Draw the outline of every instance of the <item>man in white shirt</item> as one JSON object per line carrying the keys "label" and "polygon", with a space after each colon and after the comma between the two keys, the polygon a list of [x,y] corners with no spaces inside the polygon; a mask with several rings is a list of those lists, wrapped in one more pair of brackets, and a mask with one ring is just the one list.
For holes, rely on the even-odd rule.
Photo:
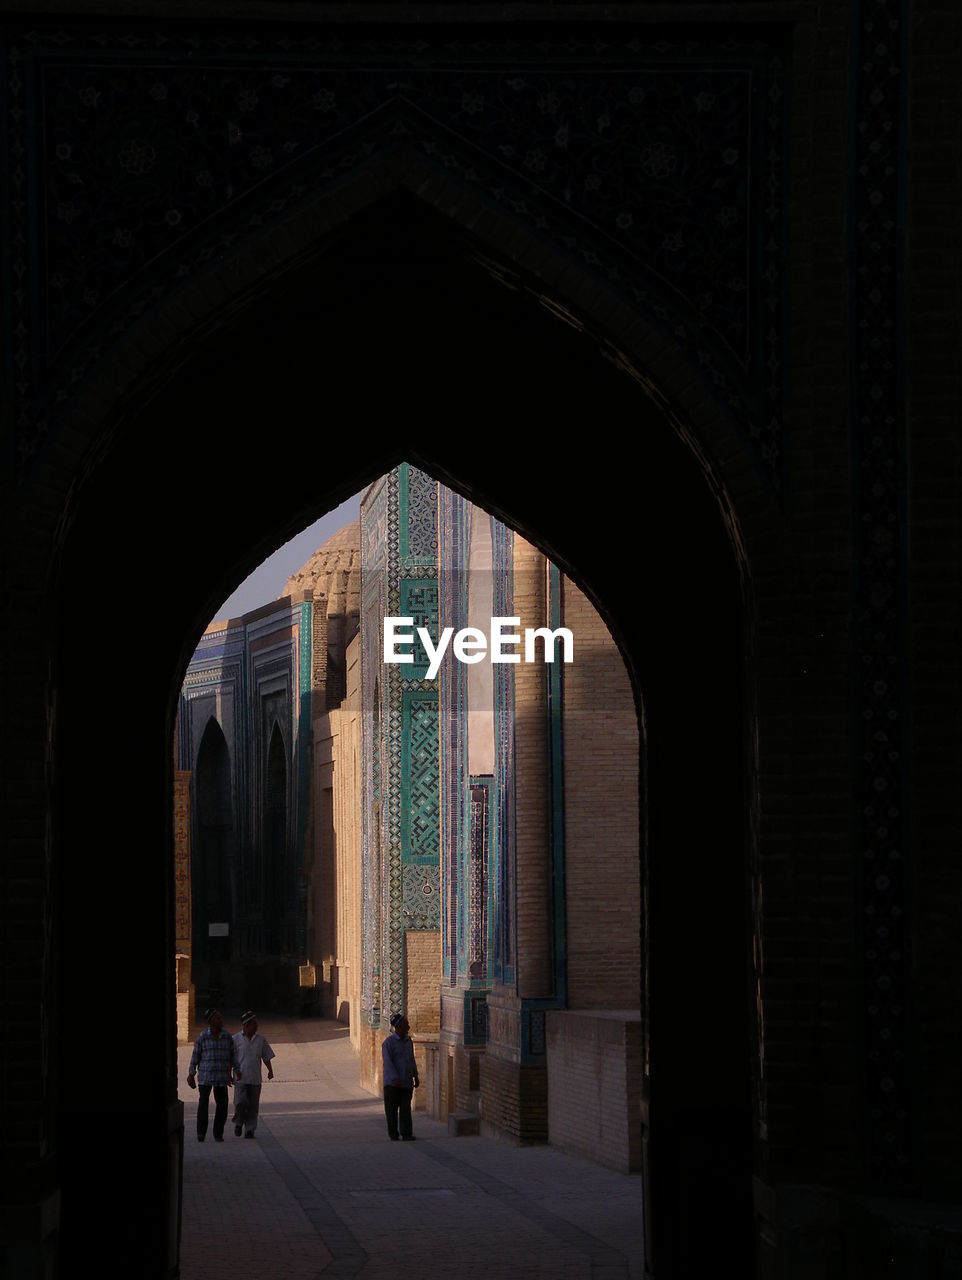
{"label": "man in white shirt", "polygon": [[253,1011],[247,1011],[241,1016],[242,1030],[234,1035],[240,1079],[234,1086],[234,1113],[233,1120],[235,1136],[241,1136],[243,1131],[246,1138],[254,1138],[257,1123],[262,1082],[261,1063],[267,1064],[268,1080],[274,1079],[271,1060],[276,1055],[265,1037],[259,1034],[257,1018]]}

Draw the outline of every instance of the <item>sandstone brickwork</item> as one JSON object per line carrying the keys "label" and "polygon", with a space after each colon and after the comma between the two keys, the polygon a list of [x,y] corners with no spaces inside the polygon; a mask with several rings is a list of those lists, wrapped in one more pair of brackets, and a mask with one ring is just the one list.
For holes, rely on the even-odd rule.
{"label": "sandstone brickwork", "polygon": [[360,840],[359,773],[360,733],[359,685],[359,638],[355,637],[346,654],[347,696],[338,708],[314,721],[313,842],[314,858],[311,870],[312,893],[309,926],[312,959],[321,968],[323,1014],[349,1025],[354,1048],[359,1049],[360,971]]}
{"label": "sandstone brickwork", "polygon": [[589,1012],[579,1011],[552,1011],[547,1014],[548,1101],[548,1129],[552,1144],[577,1152],[601,1164],[627,1172],[642,1169],[640,1114],[642,1079],[640,1015],[615,1011]]}
{"label": "sandstone brickwork", "polygon": [[564,581],[563,619],[576,636],[576,660],[563,671],[565,902],[566,924],[567,1001],[571,1009],[637,1009],[640,994],[641,942],[641,883],[639,867],[639,736],[637,712],[623,659],[596,608],[572,582]]}

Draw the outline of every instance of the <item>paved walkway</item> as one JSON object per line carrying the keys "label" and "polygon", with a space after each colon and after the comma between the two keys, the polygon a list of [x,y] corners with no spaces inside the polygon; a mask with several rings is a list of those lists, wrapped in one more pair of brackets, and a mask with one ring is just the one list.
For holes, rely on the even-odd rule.
{"label": "paved walkway", "polygon": [[[327,1021],[263,1017],[259,1027],[275,1048],[275,1081],[264,1084],[256,1139],[236,1139],[228,1122],[224,1143],[195,1141],[196,1095],[185,1084],[190,1045],[179,1049],[179,1073],[185,1106],[184,1190],[181,1280],[326,1280],[330,1277],[360,1277],[364,1280],[422,1280],[466,1276],[497,1280],[542,1277],[546,1280],[642,1280],[641,1177],[615,1173],[549,1147],[522,1147],[487,1137],[449,1137],[446,1125],[414,1112],[416,1143],[389,1142],[380,1100],[359,1088],[357,1063],[345,1026]],[[240,1029],[237,1016],[224,1015],[228,1030]]]}

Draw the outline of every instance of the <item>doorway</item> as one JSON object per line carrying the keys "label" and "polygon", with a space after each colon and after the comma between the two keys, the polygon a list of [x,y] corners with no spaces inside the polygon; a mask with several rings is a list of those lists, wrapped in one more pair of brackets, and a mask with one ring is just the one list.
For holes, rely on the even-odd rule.
{"label": "doorway", "polygon": [[[175,1239],[177,1096],[173,993],[171,742],[177,693],[196,640],[225,591],[290,534],[403,458],[415,463],[520,531],[564,570],[599,608],[626,659],[646,733],[645,968],[640,976],[648,1086],[644,1117],[655,1256],[665,1274],[682,1274],[701,1246],[742,1260],[740,1274],[751,1275],[752,1025],[747,881],[750,852],[746,571],[702,469],[655,401],[601,356],[594,338],[548,314],[536,292],[505,289],[485,267],[469,235],[400,194],[354,217],[311,258],[260,290],[120,412],[111,445],[83,488],[66,541],[58,604],[64,642],[58,652],[59,953],[62,969],[88,954],[93,935],[110,955],[104,1023],[137,1016],[148,1058],[136,1094],[138,1144],[131,1158],[125,1123],[109,1134],[96,1158],[103,1173],[136,1161],[136,1177],[115,1186],[110,1229],[134,1243]],[[72,1136],[92,1126],[93,1064],[83,1065],[58,1104],[63,1150],[63,1243],[70,1254],[107,1228],[87,1149]],[[114,650],[105,694],[103,652],[97,628],[77,625],[93,601],[113,603],[135,589],[142,623]],[[90,1009],[90,988],[64,982],[60,995],[58,1053]],[[121,749],[136,724],[138,751]]]}

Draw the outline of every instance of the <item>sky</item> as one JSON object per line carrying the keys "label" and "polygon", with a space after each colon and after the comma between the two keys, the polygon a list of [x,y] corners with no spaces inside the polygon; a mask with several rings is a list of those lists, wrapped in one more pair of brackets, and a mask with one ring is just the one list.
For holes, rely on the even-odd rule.
{"label": "sky", "polygon": [[237,617],[275,599],[282,594],[288,577],[303,566],[323,543],[342,528],[359,517],[360,494],[356,494],[309,526],[262,562],[253,572],[215,612],[211,621]]}

